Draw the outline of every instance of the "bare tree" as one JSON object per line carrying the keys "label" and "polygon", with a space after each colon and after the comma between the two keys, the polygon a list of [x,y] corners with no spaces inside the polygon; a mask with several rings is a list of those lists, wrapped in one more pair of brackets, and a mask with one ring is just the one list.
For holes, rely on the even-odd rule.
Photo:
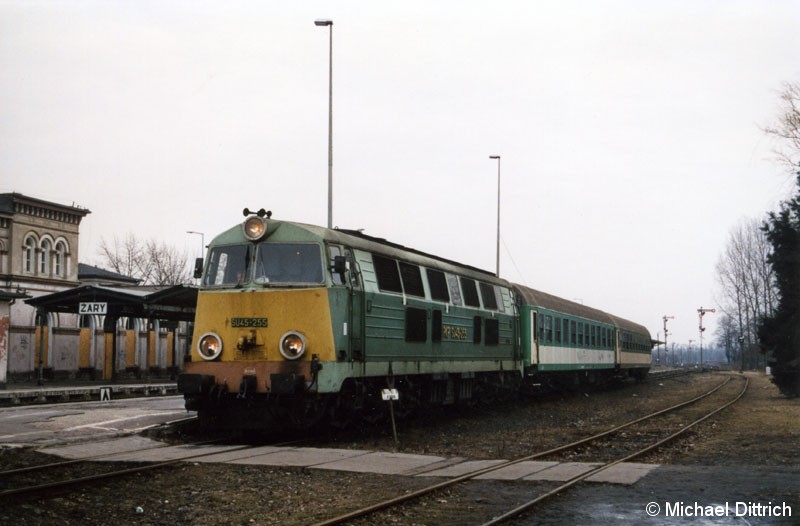
{"label": "bare tree", "polygon": [[774,274],[768,259],[771,252],[771,248],[761,228],[761,222],[757,220],[746,220],[732,230],[727,244],[717,263],[717,277],[721,295],[720,303],[723,313],[733,322],[733,327],[728,326],[725,331],[725,338],[730,338],[730,330],[735,330],[737,338],[737,347],[732,347],[728,341],[727,348],[736,350],[732,355],[738,356],[738,337],[744,338],[745,348],[750,349],[757,341],[758,325],[761,319],[772,314],[776,307],[776,287]]}
{"label": "bare tree", "polygon": [[764,127],[764,132],[776,139],[775,152],[780,162],[788,165],[793,173],[800,163],[800,81],[785,82],[780,96],[781,103],[779,111],[780,115],[776,124]]}
{"label": "bare tree", "polygon": [[115,236],[111,243],[101,238],[99,253],[104,260],[104,264],[117,273],[140,280],[141,285],[171,285],[191,282],[188,267],[189,258],[186,253],[182,253],[164,243],[155,240],[143,241],[139,239],[132,233],[128,233],[122,241]]}
{"label": "bare tree", "polygon": [[165,243],[151,240],[146,243],[146,252],[149,263],[149,283],[155,285],[171,285],[189,283],[190,279],[189,271],[187,265],[189,258],[185,252],[181,252]]}

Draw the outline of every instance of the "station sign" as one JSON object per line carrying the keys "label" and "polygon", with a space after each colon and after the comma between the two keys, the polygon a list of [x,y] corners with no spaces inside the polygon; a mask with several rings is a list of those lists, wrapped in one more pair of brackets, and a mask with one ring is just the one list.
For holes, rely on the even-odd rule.
{"label": "station sign", "polygon": [[79,314],[84,315],[92,314],[105,315],[107,314],[107,302],[79,302]]}

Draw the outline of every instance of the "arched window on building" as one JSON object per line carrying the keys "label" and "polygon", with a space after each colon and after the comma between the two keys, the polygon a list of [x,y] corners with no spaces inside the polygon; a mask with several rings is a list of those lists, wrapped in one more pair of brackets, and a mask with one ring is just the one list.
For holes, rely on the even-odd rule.
{"label": "arched window on building", "polygon": [[41,275],[46,276],[49,274],[50,261],[51,253],[51,244],[49,240],[43,239],[41,243],[39,271]]}
{"label": "arched window on building", "polygon": [[23,246],[23,268],[25,273],[31,274],[35,273],[35,261],[36,241],[33,236],[28,236],[25,240]]}
{"label": "arched window on building", "polygon": [[66,245],[64,241],[59,240],[56,244],[54,254],[53,264],[54,262],[53,271],[55,277],[66,277],[67,274],[66,269],[66,256],[67,252]]}

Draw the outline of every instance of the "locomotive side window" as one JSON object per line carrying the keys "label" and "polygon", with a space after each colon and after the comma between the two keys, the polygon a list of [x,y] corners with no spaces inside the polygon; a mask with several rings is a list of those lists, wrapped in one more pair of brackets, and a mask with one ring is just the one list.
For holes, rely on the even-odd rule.
{"label": "locomotive side window", "polygon": [[250,260],[250,245],[233,245],[229,246],[221,246],[215,247],[210,251],[207,271],[203,284],[206,286],[235,286],[248,280],[247,273]]}
{"label": "locomotive side window", "polygon": [[260,243],[257,248],[256,259],[256,282],[260,284],[273,283],[304,284],[318,284],[323,281],[322,260],[319,244],[311,243]]}
{"label": "locomotive side window", "polygon": [[464,301],[467,306],[480,307],[480,305],[477,288],[475,281],[467,278],[461,277],[460,282],[464,295]]}
{"label": "locomotive side window", "polygon": [[463,304],[462,297],[459,286],[458,279],[455,275],[447,274],[446,277],[448,285],[450,295],[453,304],[459,306]]}
{"label": "locomotive side window", "polygon": [[419,297],[425,297],[425,294],[419,266],[400,261],[399,264],[403,287],[406,294]]}
{"label": "locomotive side window", "polygon": [[431,269],[426,269],[426,273],[431,295],[431,299],[444,302],[446,303],[450,301],[450,296],[448,290],[446,278],[444,273],[440,271]]}
{"label": "locomotive side window", "polygon": [[403,291],[396,261],[392,259],[373,254],[373,262],[379,289],[383,291],[402,293]]}
{"label": "locomotive side window", "polygon": [[497,310],[497,301],[496,297],[494,293],[494,287],[486,283],[479,282],[481,297],[483,301],[484,309]]}

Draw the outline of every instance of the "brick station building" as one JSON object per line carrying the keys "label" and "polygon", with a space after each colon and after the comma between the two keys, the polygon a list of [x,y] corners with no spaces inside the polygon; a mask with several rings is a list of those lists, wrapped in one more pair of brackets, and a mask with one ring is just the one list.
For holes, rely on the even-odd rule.
{"label": "brick station building", "polygon": [[[64,205],[15,193],[0,194],[0,388],[6,388],[7,384],[58,379],[110,379],[120,373],[141,376],[174,374],[182,363],[182,354],[189,339],[189,323],[193,318],[196,290],[191,287],[140,287],[137,280],[96,267],[78,263],[79,225],[90,210],[74,205]],[[111,317],[95,313],[81,316],[78,311],[80,301],[88,298],[87,293],[99,303],[111,301]]]}

